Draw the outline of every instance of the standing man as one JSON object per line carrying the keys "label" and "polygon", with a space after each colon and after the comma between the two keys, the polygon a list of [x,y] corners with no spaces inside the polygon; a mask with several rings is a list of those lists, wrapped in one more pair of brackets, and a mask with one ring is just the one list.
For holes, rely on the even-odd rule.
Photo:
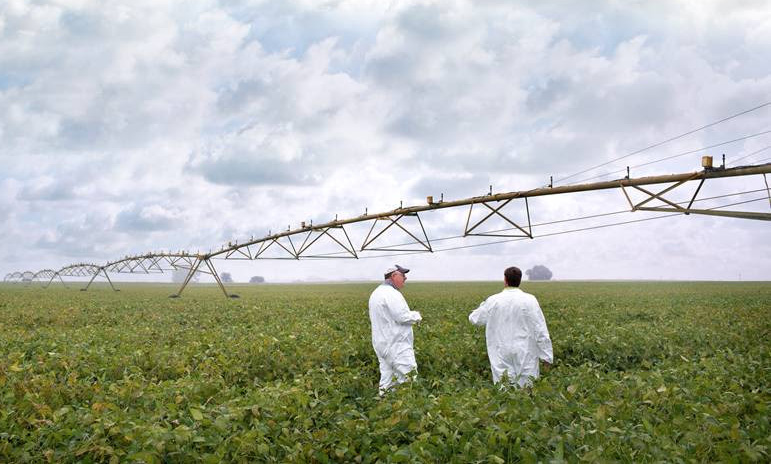
{"label": "standing man", "polygon": [[381,376],[379,384],[379,392],[381,396],[392,386],[405,382],[408,378],[408,373],[416,374],[417,366],[413,349],[413,336],[412,325],[422,320],[420,313],[410,310],[407,303],[400,290],[404,286],[409,269],[397,265],[384,273],[385,281],[372,292],[369,301],[369,313],[372,330],[372,344],[378,358]]}
{"label": "standing man", "polygon": [[524,292],[518,288],[521,282],[522,272],[518,267],[508,267],[504,273],[505,290],[488,298],[468,316],[472,324],[486,327],[486,336],[488,356],[490,360],[494,383],[498,383],[505,373],[508,377],[509,382],[523,387],[531,385],[533,379],[539,377],[539,360],[544,361],[548,365],[553,362],[552,344],[543,314],[536,298],[532,295]]}

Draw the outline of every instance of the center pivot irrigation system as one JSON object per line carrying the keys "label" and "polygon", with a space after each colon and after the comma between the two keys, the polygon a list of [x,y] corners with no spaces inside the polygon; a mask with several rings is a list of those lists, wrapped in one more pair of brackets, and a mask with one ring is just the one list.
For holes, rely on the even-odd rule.
{"label": "center pivot irrigation system", "polygon": [[[114,290],[118,292],[109,277],[109,273],[151,274],[179,270],[187,271],[184,281],[174,297],[178,298],[197,273],[211,275],[226,297],[238,297],[227,291],[213,264],[212,259],[248,260],[271,259],[360,259],[362,252],[380,251],[396,254],[408,254],[443,251],[515,240],[529,239],[639,221],[631,221],[537,235],[532,232],[534,227],[614,214],[641,211],[669,213],[665,216],[694,214],[771,221],[771,213],[730,209],[725,208],[759,201],[771,203],[771,190],[766,175],[771,173],[771,163],[728,168],[724,166],[712,168],[712,157],[702,157],[703,170],[697,172],[636,178],[625,177],[617,180],[561,186],[548,186],[531,190],[494,194],[492,190],[486,195],[451,201],[429,197],[424,205],[400,207],[390,211],[334,220],[323,224],[301,223],[300,227],[238,243],[229,243],[216,251],[206,253],[162,252],[130,256],[101,265],[86,263],[73,264],[56,271],[47,269],[36,272],[14,272],[5,276],[5,282],[41,283],[46,288],[57,278],[66,286],[62,277],[91,277],[83,291],[87,290],[97,276],[103,276]],[[532,223],[529,198],[610,189],[620,189],[629,205],[629,210],[537,224]],[[463,235],[432,240],[471,237],[500,237],[498,241],[459,247],[436,249],[429,238],[420,215],[431,211],[468,206]],[[763,176],[758,189],[706,198],[697,198],[706,180],[752,175]],[[693,207],[696,202],[759,192],[759,198],[706,208]],[[359,248],[354,247],[345,226],[371,221],[371,226]],[[684,189],[688,183],[697,183],[688,201],[676,201],[665,196]],[[406,237],[409,242],[385,245],[383,237],[394,232]],[[513,203],[519,205],[522,217],[515,220],[504,208]],[[338,251],[321,253],[318,249],[322,241]],[[485,229],[494,221],[504,224],[504,228],[493,230]],[[649,186],[670,184],[657,191]]]}

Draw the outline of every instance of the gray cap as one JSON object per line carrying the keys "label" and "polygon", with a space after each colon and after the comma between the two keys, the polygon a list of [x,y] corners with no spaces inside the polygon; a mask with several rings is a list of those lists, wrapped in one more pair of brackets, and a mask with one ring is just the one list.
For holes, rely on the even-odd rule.
{"label": "gray cap", "polygon": [[410,270],[406,268],[402,267],[397,264],[393,267],[388,268],[384,274],[384,278],[387,279],[395,272],[400,272],[404,274],[408,273]]}

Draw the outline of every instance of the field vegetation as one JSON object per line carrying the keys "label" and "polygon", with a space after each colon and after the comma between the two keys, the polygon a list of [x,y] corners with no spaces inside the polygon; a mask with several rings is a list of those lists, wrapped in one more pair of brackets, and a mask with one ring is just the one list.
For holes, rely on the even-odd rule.
{"label": "field vegetation", "polygon": [[770,393],[771,283],[525,283],[523,288],[539,297],[553,340],[556,365],[529,390],[501,389],[492,386],[483,330],[469,325],[467,316],[485,297],[501,289],[498,283],[408,283],[404,293],[413,310],[422,312],[424,320],[415,330],[419,379],[379,399],[377,395],[378,365],[370,343],[367,297],[375,284],[235,286],[242,298],[226,301],[214,286],[189,287],[180,300],[167,299],[171,287],[123,284],[119,294],[100,286],[87,291],[0,285],[0,461],[15,462],[434,462],[771,461]]}

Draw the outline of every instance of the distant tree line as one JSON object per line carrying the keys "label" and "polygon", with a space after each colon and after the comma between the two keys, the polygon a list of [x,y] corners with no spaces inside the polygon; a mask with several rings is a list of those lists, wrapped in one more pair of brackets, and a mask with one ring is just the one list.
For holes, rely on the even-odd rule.
{"label": "distant tree line", "polygon": [[[172,282],[179,283],[184,281],[189,271],[186,269],[179,269],[172,271]],[[222,272],[220,275],[220,280],[224,283],[233,283],[234,281],[232,274],[229,272]],[[262,276],[252,276],[248,283],[257,284],[265,283],[266,279]],[[195,273],[191,279],[194,283],[199,281],[199,274]]]}
{"label": "distant tree line", "polygon": [[[223,283],[230,283],[234,282],[232,275],[228,272],[223,272],[220,277]],[[249,283],[264,283],[266,279],[262,276],[252,276],[249,281]]]}
{"label": "distant tree line", "polygon": [[529,280],[536,281],[552,280],[551,279],[553,275],[551,271],[547,267],[543,265],[537,265],[532,268],[525,271],[526,274]]}

